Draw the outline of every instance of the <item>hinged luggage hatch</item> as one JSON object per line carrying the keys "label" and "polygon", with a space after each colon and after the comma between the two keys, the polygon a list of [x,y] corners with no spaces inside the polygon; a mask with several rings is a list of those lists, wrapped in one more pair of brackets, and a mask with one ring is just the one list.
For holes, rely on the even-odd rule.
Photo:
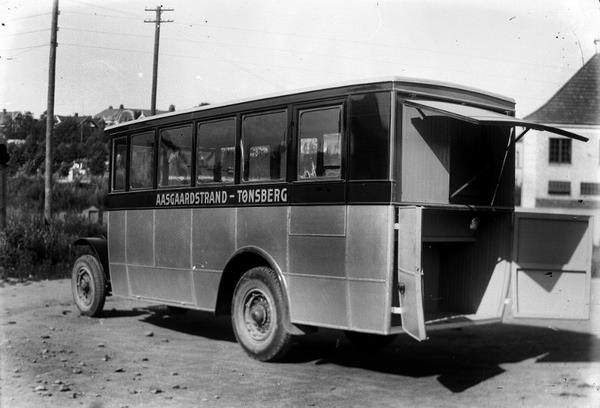
{"label": "hinged luggage hatch", "polygon": [[391,309],[393,313],[401,313],[402,327],[405,332],[419,341],[426,339],[423,305],[422,272],[421,261],[421,235],[422,207],[397,207],[397,215],[396,231],[397,240],[397,287],[392,289],[397,291],[400,307]]}
{"label": "hinged luggage hatch", "polygon": [[546,131],[574,139],[587,142],[588,138],[559,128],[535,122],[525,120],[484,109],[455,103],[430,100],[408,100],[404,102],[406,105],[439,113],[461,120],[480,125],[500,126],[509,127],[517,126],[521,127],[534,129],[542,131]]}
{"label": "hinged luggage hatch", "polygon": [[513,261],[511,271],[512,309],[514,317],[578,319],[588,319],[590,311],[590,294],[592,235],[588,216],[578,216],[562,214],[532,213],[517,213],[515,215],[513,251]]}

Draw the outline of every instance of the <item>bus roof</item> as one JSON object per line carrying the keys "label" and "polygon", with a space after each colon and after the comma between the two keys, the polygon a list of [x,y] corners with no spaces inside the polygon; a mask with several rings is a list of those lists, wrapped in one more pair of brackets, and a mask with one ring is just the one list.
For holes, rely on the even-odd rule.
{"label": "bus roof", "polygon": [[[443,88],[479,94],[482,96],[501,100],[514,105],[515,100],[509,97],[480,89],[446,82],[424,79],[395,76],[384,77],[356,80],[330,84],[320,85],[316,85],[312,87],[294,90],[290,90],[269,94],[227,101],[171,112],[155,115],[113,125],[105,127],[105,130],[112,130],[120,127],[147,122],[151,120],[222,107],[256,101],[288,96],[298,95],[311,92],[355,86],[383,83],[390,83],[392,89],[402,91],[404,86],[411,85],[424,85],[429,87],[442,89]],[[406,92],[412,92],[411,88]]]}

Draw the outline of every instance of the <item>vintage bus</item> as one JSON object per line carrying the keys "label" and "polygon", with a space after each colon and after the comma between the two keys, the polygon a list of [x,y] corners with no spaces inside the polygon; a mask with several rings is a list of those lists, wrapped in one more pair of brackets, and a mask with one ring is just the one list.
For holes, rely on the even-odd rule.
{"label": "vintage bus", "polygon": [[110,138],[110,189],[108,195],[107,238],[83,238],[77,243],[89,245],[93,254],[80,257],[73,266],[72,285],[75,302],[83,315],[100,315],[107,294],[150,301],[175,307],[230,314],[236,338],[250,356],[263,361],[281,359],[294,337],[321,327],[345,330],[352,341],[380,346],[402,331],[422,341],[430,330],[447,327],[501,321],[509,303],[515,316],[588,318],[592,240],[588,217],[514,213],[515,143],[531,128],[585,141],[581,136],[563,130],[514,118],[515,102],[509,98],[457,85],[393,77],[288,93],[164,114],[117,125],[105,129]]}

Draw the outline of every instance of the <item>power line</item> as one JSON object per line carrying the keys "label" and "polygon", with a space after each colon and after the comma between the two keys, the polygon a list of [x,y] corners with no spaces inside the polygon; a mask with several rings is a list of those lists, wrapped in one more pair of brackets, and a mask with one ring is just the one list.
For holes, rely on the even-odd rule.
{"label": "power line", "polygon": [[61,26],[61,30],[73,31],[82,32],[86,32],[100,34],[113,35],[123,37],[129,37],[148,38],[152,38],[152,36],[150,35],[134,34],[118,32],[114,32],[98,30],[82,29],[73,27],[69,27]]}
{"label": "power line", "polygon": [[[146,51],[134,49],[130,49],[71,43],[65,43],[61,42],[60,45],[77,47],[82,48],[86,48],[101,49],[120,52],[147,54],[153,54],[149,51]],[[325,70],[317,68],[312,69],[298,66],[294,66],[268,63],[268,67],[315,73],[343,74],[343,72],[337,71]],[[222,57],[217,57],[213,55],[211,59],[223,61],[235,66],[243,70],[239,64],[249,65],[264,68],[266,64],[253,62],[245,60],[233,60]],[[201,60],[206,60],[206,56],[164,53],[161,55],[168,57]],[[527,79],[530,82],[549,84],[556,87],[559,83],[552,81],[547,81],[536,79]],[[466,73],[471,72],[465,70],[454,68],[446,67],[445,70],[450,71]],[[513,75],[504,75],[492,74],[491,77],[515,79]],[[413,67],[422,69],[431,68],[435,68],[435,66],[430,66],[416,65],[412,64]],[[379,61],[389,64],[399,64],[399,62],[389,61]],[[408,64],[402,64],[406,66]],[[337,56],[332,56],[336,58]]]}
{"label": "power line", "polygon": [[49,28],[43,28],[45,29],[40,29],[27,31],[14,33],[6,34],[6,36],[16,36],[34,33],[41,32],[49,31],[51,29]]}
{"label": "power line", "polygon": [[112,15],[102,14],[94,12],[90,13],[86,12],[68,11],[65,11],[61,10],[61,14],[83,15],[89,16],[102,17],[113,18],[131,20],[138,21],[138,19],[133,17],[118,16]]}
{"label": "power line", "polygon": [[524,62],[521,60],[508,60],[480,55],[476,54],[464,53],[453,51],[436,50],[417,47],[406,46],[382,43],[373,43],[365,41],[342,38],[287,32],[282,32],[252,28],[237,27],[207,24],[205,25],[200,25],[196,22],[192,23],[179,21],[178,24],[183,28],[195,28],[206,29],[211,28],[223,30],[253,32],[264,34],[303,38],[307,38],[322,41],[363,45],[371,47],[381,47],[397,49],[403,49],[431,53],[437,54],[460,55],[467,56],[473,58],[495,61],[519,63],[524,65],[556,68],[560,68],[560,65],[551,65],[532,62]]}
{"label": "power line", "polygon": [[80,4],[91,7],[105,10],[115,12],[119,14],[123,14],[128,15],[130,14],[121,10],[107,7],[98,5],[97,3],[92,3],[80,0],[67,0],[68,2]]}
{"label": "power line", "polygon": [[45,12],[47,13],[43,13],[25,16],[15,18],[7,20],[9,22],[19,21],[31,18],[33,18],[41,16],[46,16],[51,14],[51,12]]}
{"label": "power line", "polygon": [[41,45],[28,46],[22,47],[18,47],[5,49],[1,49],[1,51],[6,51],[4,52],[11,51],[16,51],[20,50],[36,48],[49,46],[47,45],[49,44],[39,44]]}
{"label": "power line", "polygon": [[78,44],[74,43],[60,42],[61,47],[62,46],[70,46],[82,48],[102,49],[106,50],[117,51],[129,53],[134,53],[153,54],[151,53],[153,52],[134,49],[117,48],[113,47],[100,46],[85,44]]}

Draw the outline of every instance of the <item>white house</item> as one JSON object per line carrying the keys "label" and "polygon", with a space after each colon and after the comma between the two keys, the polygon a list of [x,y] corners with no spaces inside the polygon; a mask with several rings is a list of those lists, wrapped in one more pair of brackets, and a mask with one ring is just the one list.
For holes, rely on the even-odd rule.
{"label": "white house", "polygon": [[[600,210],[600,54],[596,54],[541,107],[529,115],[525,119],[555,126],[588,137],[589,141],[585,143],[555,135],[532,130],[517,145],[517,193],[520,187],[520,204],[523,209],[542,208],[546,211],[565,213],[583,213],[597,216]],[[594,226],[594,245],[600,245],[600,217],[596,216]]]}

